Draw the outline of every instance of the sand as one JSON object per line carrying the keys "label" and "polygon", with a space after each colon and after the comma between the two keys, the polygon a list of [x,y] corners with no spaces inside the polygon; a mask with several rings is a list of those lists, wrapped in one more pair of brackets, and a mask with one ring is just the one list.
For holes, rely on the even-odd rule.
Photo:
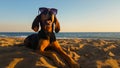
{"label": "sand", "polygon": [[[116,40],[94,39],[58,39],[59,42],[62,47],[74,60],[80,64],[81,68],[120,68],[120,40]],[[62,65],[65,65],[65,68],[69,68],[69,67],[68,63],[65,62],[59,54],[55,52],[55,55],[59,62],[56,62],[51,59],[52,58],[46,57],[37,53],[32,50],[25,47],[24,46],[23,44],[24,38],[0,37],[0,68],[62,68]]]}

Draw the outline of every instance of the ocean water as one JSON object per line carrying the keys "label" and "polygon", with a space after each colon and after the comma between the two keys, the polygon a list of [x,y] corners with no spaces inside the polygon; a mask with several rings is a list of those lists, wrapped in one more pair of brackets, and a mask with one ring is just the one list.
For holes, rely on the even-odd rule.
{"label": "ocean water", "polygon": [[[58,39],[64,39],[73,38],[71,39],[78,38],[87,38],[100,39],[120,39],[120,32],[59,32],[61,33],[57,33],[56,36]],[[0,37],[27,37],[29,35],[34,34],[34,32],[0,32]]]}

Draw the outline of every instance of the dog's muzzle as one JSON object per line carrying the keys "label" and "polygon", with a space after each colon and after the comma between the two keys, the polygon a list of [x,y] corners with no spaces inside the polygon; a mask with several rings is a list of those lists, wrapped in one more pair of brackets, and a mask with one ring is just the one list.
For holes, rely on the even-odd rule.
{"label": "dog's muzzle", "polygon": [[44,14],[41,15],[41,19],[44,23],[46,21],[51,20],[52,24],[54,21],[54,14],[51,15],[47,14],[46,15]]}

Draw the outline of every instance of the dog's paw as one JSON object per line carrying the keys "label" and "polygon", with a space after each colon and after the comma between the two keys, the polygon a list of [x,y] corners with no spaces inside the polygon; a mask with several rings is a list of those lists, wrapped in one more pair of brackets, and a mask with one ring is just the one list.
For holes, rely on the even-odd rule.
{"label": "dog's paw", "polygon": [[70,65],[70,68],[80,68],[80,65],[78,63],[74,62],[73,61]]}

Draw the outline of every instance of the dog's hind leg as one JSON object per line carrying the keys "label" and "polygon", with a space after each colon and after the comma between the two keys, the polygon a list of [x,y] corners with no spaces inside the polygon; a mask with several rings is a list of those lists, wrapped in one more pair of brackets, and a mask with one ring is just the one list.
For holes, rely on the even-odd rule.
{"label": "dog's hind leg", "polygon": [[63,64],[61,60],[59,60],[59,59],[55,53],[50,51],[47,51],[44,49],[48,47],[50,43],[49,40],[40,40],[39,43],[39,50],[40,54],[44,55],[45,56],[50,57],[58,67],[62,67],[60,66],[64,67],[65,66],[64,62]]}
{"label": "dog's hind leg", "polygon": [[76,62],[68,55],[66,53],[61,47],[58,42],[59,41],[56,41],[51,44],[54,48],[55,50],[56,48],[56,50],[64,59],[65,60],[69,63],[70,67],[71,68],[80,68],[79,64]]}

